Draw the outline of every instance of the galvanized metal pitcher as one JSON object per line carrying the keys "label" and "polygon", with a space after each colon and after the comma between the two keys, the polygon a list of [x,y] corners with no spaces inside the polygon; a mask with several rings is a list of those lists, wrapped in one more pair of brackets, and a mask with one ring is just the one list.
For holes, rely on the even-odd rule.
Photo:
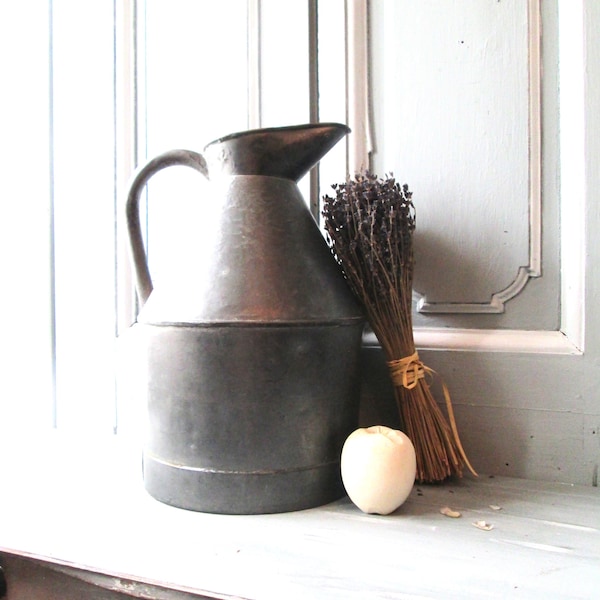
{"label": "galvanized metal pitcher", "polygon": [[[315,124],[241,132],[214,141],[200,153],[184,150],[169,151],[149,161],[134,176],[127,199],[127,217],[139,299],[143,306],[135,326],[142,339],[145,356],[148,428],[144,451],[144,484],[149,493],[160,501],[186,509],[220,513],[243,514],[292,511],[324,504],[343,495],[339,465],[341,449],[346,436],[357,426],[359,385],[358,362],[364,318],[299,191],[297,181],[350,130],[339,124]],[[198,224],[199,234],[206,237],[208,250],[191,260],[180,283],[153,289],[144,249],[139,214],[139,196],[152,174],[172,165],[187,165],[197,170],[211,181],[211,198],[200,198],[207,221]]]}

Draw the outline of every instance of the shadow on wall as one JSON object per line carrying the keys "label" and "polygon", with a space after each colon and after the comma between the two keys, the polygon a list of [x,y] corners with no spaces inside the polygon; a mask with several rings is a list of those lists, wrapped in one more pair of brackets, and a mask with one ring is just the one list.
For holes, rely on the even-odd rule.
{"label": "shadow on wall", "polygon": [[367,427],[373,425],[383,425],[397,429],[401,427],[393,389],[382,350],[378,347],[363,347],[361,355],[361,397],[359,421],[361,427]]}
{"label": "shadow on wall", "polygon": [[[475,353],[453,353],[450,363],[443,355],[422,350],[421,359],[442,376],[451,394],[453,407],[461,442],[472,465],[479,474],[536,478],[532,472],[539,461],[536,455],[542,451],[538,446],[548,441],[539,438],[538,433],[531,431],[531,424],[528,419],[529,409],[525,407],[515,407],[505,393],[502,373]],[[362,348],[361,363],[361,399],[360,426],[381,425],[402,429],[383,351],[379,348],[370,346]],[[446,412],[439,378],[437,376],[432,385],[432,390],[445,416]],[[453,389],[467,390],[460,398]],[[465,376],[470,378],[471,383],[463,381]]]}
{"label": "shadow on wall", "polygon": [[[428,302],[439,303],[475,303],[488,304],[493,293],[510,285],[518,270],[512,264],[500,266],[497,260],[490,260],[488,248],[474,249],[463,242],[448,240],[432,231],[428,233],[415,231],[415,268],[413,288],[418,295],[425,296]],[[517,261],[513,264],[526,264],[528,258],[524,256],[525,262]]]}

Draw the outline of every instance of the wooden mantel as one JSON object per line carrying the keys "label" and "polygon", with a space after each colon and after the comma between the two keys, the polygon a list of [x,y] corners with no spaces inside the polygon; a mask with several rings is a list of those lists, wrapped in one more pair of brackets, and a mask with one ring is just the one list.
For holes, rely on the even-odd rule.
{"label": "wooden mantel", "polygon": [[[154,501],[142,487],[138,446],[115,439],[78,439],[54,433],[43,438],[0,441],[0,563],[4,568],[9,600],[55,598],[51,594],[35,596],[31,589],[35,582],[51,587],[57,576],[95,587],[95,598],[129,597],[162,599],[179,598],[309,599],[499,598],[592,598],[600,595],[600,492],[597,488],[487,476],[471,477],[437,486],[416,485],[406,503],[391,516],[364,515],[345,498],[323,507],[292,513],[254,516],[211,515],[180,510]],[[463,515],[453,519],[439,512],[446,505]],[[474,523],[483,521],[493,527],[488,530],[477,528]],[[45,567],[47,575],[35,577]]]}

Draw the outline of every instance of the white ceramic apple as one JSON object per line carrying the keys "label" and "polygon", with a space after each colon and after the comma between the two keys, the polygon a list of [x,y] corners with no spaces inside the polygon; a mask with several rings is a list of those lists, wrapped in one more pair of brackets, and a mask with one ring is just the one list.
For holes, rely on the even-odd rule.
{"label": "white ceramic apple", "polygon": [[345,441],[341,456],[341,475],[347,494],[355,505],[364,512],[385,515],[392,513],[404,502],[410,493],[414,484],[416,473],[416,457],[414,447],[411,441],[403,432],[384,426],[374,426],[355,430]]}

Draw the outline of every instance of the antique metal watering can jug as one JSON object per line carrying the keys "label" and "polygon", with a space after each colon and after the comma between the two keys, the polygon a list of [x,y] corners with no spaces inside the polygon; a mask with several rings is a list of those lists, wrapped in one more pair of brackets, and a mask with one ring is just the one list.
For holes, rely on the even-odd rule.
{"label": "antique metal watering can jug", "polygon": [[[299,191],[297,181],[350,130],[341,124],[313,124],[246,131],[224,137],[207,145],[202,154],[185,150],[172,150],[153,159],[139,169],[131,183],[127,203],[129,237],[141,309],[135,327],[143,348],[145,379],[142,385],[147,403],[147,429],[143,455],[143,483],[150,494],[164,503],[197,511],[236,514],[283,512],[321,505],[343,496],[339,464],[343,441],[358,424],[359,354],[364,317]],[[190,261],[180,284],[153,287],[144,250],[139,212],[139,197],[149,178],[159,170],[175,165],[187,165],[208,178],[211,197],[200,199],[206,220],[198,224],[198,234],[206,237],[205,252]]]}

